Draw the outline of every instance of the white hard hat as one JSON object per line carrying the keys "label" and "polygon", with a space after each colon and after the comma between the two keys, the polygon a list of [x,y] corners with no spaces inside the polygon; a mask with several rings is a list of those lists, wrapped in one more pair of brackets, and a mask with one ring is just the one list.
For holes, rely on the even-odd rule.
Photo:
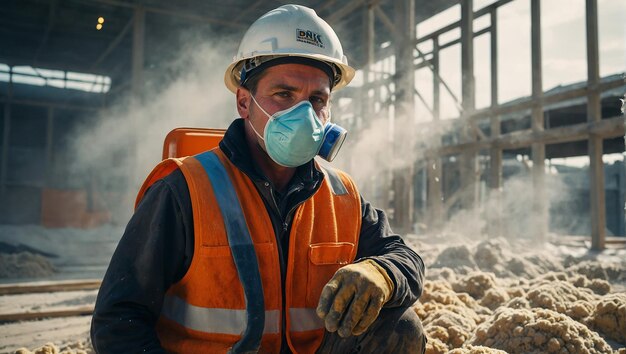
{"label": "white hard hat", "polygon": [[269,60],[284,57],[299,57],[313,59],[328,64],[335,73],[333,90],[337,90],[347,85],[354,78],[355,70],[349,66],[338,37],[332,28],[311,9],[303,6],[290,4],[282,6],[268,12],[253,23],[245,34],[241,42],[237,53],[226,70],[224,80],[227,88],[234,93],[240,85],[241,71],[244,65],[255,67]]}

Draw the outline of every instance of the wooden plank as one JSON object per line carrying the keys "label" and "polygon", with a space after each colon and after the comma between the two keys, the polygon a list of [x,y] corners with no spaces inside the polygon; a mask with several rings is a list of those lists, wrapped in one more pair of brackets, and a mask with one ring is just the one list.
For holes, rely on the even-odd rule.
{"label": "wooden plank", "polygon": [[541,132],[534,132],[530,130],[519,131],[501,135],[495,138],[491,138],[484,141],[445,146],[425,152],[425,155],[429,156],[458,154],[467,149],[478,149],[487,148],[494,146],[503,149],[515,149],[529,146],[536,141],[540,141],[546,144],[552,144],[575,141],[586,140],[591,134],[599,136],[605,139],[619,137],[625,135],[624,121],[623,117],[615,117],[591,123],[583,123],[545,130]]}
{"label": "wooden plank", "polygon": [[40,347],[52,339],[61,339],[75,342],[84,340],[89,337],[91,316],[75,316],[73,317],[53,318],[45,320],[38,320],[23,322],[12,322],[3,324],[0,334],[0,353],[15,353],[17,348],[36,348]]}
{"label": "wooden plank", "polygon": [[[494,108],[487,108],[475,111],[472,115],[472,119],[480,119],[489,117],[494,114],[501,115],[531,109],[533,104],[533,99],[530,97],[516,102],[498,106]],[[572,99],[586,96],[588,93],[588,87],[581,87],[560,92],[550,93],[544,93],[542,100],[543,104],[547,105]],[[621,78],[617,78],[609,81],[598,83],[598,91],[606,91],[624,86],[624,80]]]}
{"label": "wooden plank", "polygon": [[28,312],[24,313],[16,313],[0,314],[0,322],[9,322],[24,321],[36,319],[47,318],[66,317],[75,316],[92,315],[95,306],[81,306],[73,308],[64,310],[52,311]]}
{"label": "wooden plank", "polygon": [[335,23],[342,19],[343,17],[356,11],[359,6],[366,4],[365,0],[351,0],[350,2],[335,11],[331,15],[326,18],[326,22],[331,23]]}
{"label": "wooden plank", "polygon": [[98,289],[102,280],[94,279],[90,279],[88,280],[79,280],[57,281],[35,282],[22,283],[2,284],[0,286],[0,295],[9,295],[31,293],[56,292],[61,291],[89,290]]}

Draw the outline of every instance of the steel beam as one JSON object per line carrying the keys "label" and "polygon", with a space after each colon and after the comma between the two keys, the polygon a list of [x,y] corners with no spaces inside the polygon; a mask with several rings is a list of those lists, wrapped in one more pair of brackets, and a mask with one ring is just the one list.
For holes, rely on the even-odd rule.
{"label": "steel beam", "polygon": [[198,14],[185,12],[173,9],[164,8],[153,6],[146,6],[128,1],[116,0],[88,0],[90,1],[115,6],[133,9],[142,8],[144,12],[149,12],[176,17],[189,21],[204,23],[213,23],[229,27],[244,29],[248,27],[249,25],[237,23],[231,20],[224,20]]}
{"label": "steel beam", "polygon": [[46,172],[46,177],[50,179],[51,173],[51,169],[53,157],[53,152],[54,148],[53,144],[54,132],[54,108],[48,107],[47,111],[46,134],[45,166]]}
{"label": "steel beam", "polygon": [[47,42],[56,18],[56,10],[59,1],[55,0],[50,1],[50,6],[48,16],[48,21],[46,29],[43,35],[39,45],[37,49],[33,58],[33,63],[37,63],[40,53]]}
{"label": "steel beam", "polygon": [[127,23],[120,33],[116,37],[102,53],[93,63],[89,71],[91,71],[95,68],[99,66],[102,61],[115,49],[124,38],[128,32],[135,22],[134,16]]}
{"label": "steel beam", "polygon": [[337,22],[347,15],[355,11],[360,6],[366,3],[366,0],[350,0],[347,4],[333,12],[332,15],[328,16],[326,19],[327,22],[332,24]]}

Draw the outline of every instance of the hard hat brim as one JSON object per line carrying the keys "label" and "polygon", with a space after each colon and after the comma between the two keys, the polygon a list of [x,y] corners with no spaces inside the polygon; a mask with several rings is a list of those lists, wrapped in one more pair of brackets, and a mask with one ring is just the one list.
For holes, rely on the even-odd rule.
{"label": "hard hat brim", "polygon": [[[334,92],[348,85],[355,75],[355,69],[343,62],[325,55],[315,54],[313,53],[309,54],[299,53],[295,54],[285,53],[284,54],[272,53],[271,56],[291,56],[309,58],[321,61],[323,62],[335,64],[341,72],[341,77],[339,82],[331,88]],[[237,67],[245,60],[250,58],[242,58],[231,63],[225,71],[224,80],[226,86],[231,92],[235,93],[240,86],[239,77],[237,73]],[[344,56],[344,60],[347,61]]]}

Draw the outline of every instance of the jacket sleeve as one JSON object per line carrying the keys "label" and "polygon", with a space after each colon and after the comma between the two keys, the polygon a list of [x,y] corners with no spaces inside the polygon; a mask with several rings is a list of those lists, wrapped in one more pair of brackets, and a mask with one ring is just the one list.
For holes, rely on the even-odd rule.
{"label": "jacket sleeve", "polygon": [[386,214],[381,210],[375,208],[361,197],[362,222],[356,260],[373,259],[385,269],[394,283],[395,289],[390,300],[386,303],[385,307],[411,306],[417,300],[422,292],[425,266],[421,258],[416,252],[406,245],[400,236],[393,233],[389,225]]}
{"label": "jacket sleeve", "polygon": [[[164,295],[169,286],[182,278],[187,270],[193,253],[192,229],[186,212],[192,208],[181,207],[181,194],[176,192],[177,188],[187,189],[186,183],[175,185],[169,182],[170,176],[177,174],[176,178],[184,180],[180,171],[176,171],[165,179],[158,181],[148,190],[129,222],[112,258],[98,294],[91,326],[91,337],[93,346],[97,353],[164,353],[156,334],[155,325],[159,316]],[[183,201],[189,202],[188,193],[183,195]]]}

